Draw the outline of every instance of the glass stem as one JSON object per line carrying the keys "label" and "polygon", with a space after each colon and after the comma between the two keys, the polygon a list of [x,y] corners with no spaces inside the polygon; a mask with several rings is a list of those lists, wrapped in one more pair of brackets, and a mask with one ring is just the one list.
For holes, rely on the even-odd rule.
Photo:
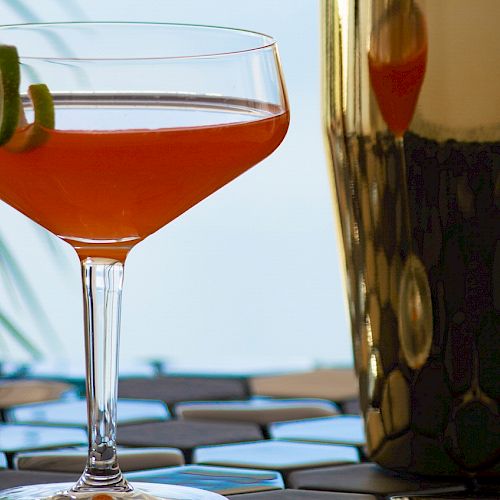
{"label": "glass stem", "polygon": [[123,277],[123,263],[115,260],[102,258],[86,258],[82,263],[82,275],[83,283],[86,361],[86,381],[89,451],[87,463],[84,473],[74,488],[75,491],[94,491],[103,488],[113,491],[131,491],[132,489],[123,477],[118,464],[116,449],[116,418],[118,378],[118,362],[121,300]]}

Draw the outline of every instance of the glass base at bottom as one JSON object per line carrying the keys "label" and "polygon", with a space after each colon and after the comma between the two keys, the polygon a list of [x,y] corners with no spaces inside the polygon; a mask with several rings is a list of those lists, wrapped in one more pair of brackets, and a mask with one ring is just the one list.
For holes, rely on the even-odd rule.
{"label": "glass base at bottom", "polygon": [[93,492],[84,492],[78,493],[71,491],[74,483],[59,483],[57,484],[33,485],[30,486],[18,487],[0,491],[0,500],[119,500],[223,500],[225,497],[213,492],[182,486],[145,483],[132,483],[134,490],[130,492],[119,493],[115,492],[109,492],[102,488],[98,489]]}

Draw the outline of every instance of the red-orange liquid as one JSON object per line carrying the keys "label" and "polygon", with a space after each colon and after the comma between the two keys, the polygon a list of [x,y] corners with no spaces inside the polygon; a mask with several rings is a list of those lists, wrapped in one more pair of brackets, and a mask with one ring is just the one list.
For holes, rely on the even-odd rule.
{"label": "red-orange liquid", "polygon": [[284,138],[290,120],[287,112],[278,115],[246,122],[151,130],[92,131],[52,130],[48,139],[44,144],[28,152],[14,153],[0,147],[0,198],[49,230],[72,244],[82,259],[88,256],[113,258],[123,260],[132,246],[163,226],[270,154]]}
{"label": "red-orange liquid", "polygon": [[411,57],[397,62],[385,63],[378,62],[369,55],[369,67],[371,84],[382,115],[388,127],[397,137],[401,137],[407,129],[413,116],[421,86],[424,78],[427,58],[427,46],[425,45]]}

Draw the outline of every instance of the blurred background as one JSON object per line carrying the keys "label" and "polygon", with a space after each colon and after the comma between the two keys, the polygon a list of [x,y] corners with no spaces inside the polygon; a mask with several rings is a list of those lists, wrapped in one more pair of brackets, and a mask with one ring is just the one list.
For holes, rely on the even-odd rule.
{"label": "blurred background", "polygon": [[[291,126],[283,145],[269,158],[137,246],[127,260],[123,304],[121,358],[124,363],[156,359],[178,368],[264,370],[352,364],[350,339],[321,124],[320,93],[320,9],[318,0],[174,0],[36,0],[0,0],[0,24],[78,20],[156,21],[224,25],[260,31],[274,36],[278,40],[291,107]],[[72,249],[0,201],[0,361],[30,360],[34,355],[51,361],[66,360],[83,365],[83,328],[79,263]]]}

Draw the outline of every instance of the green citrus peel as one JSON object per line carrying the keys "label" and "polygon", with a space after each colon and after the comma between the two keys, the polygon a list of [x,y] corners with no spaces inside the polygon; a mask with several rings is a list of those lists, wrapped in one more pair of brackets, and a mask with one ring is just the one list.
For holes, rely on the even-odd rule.
{"label": "green citrus peel", "polygon": [[32,84],[28,90],[28,94],[33,104],[34,110],[34,123],[39,125],[48,129],[54,129],[55,125],[55,116],[53,99],[47,85],[43,84]]}
{"label": "green citrus peel", "polygon": [[53,129],[55,125],[55,117],[53,100],[48,87],[44,84],[33,84],[28,89],[28,95],[32,102],[34,113],[34,122],[30,124],[25,124],[27,123],[22,112],[19,121],[19,127],[10,140],[5,144],[5,148],[12,152],[23,152],[32,150],[40,146],[49,139],[48,129]]}
{"label": "green citrus peel", "polygon": [[16,47],[5,45],[0,45],[0,146],[8,142],[14,133],[18,124],[21,102],[19,94],[20,76],[19,59]]}
{"label": "green citrus peel", "polygon": [[12,152],[19,152],[28,151],[42,145],[49,137],[47,130],[55,128],[55,114],[53,100],[47,85],[43,84],[34,84],[28,87],[28,95],[32,102],[34,113],[34,122],[29,124],[25,117],[19,90],[20,82],[20,69],[18,53],[16,47],[5,45],[0,45],[0,145]]}

